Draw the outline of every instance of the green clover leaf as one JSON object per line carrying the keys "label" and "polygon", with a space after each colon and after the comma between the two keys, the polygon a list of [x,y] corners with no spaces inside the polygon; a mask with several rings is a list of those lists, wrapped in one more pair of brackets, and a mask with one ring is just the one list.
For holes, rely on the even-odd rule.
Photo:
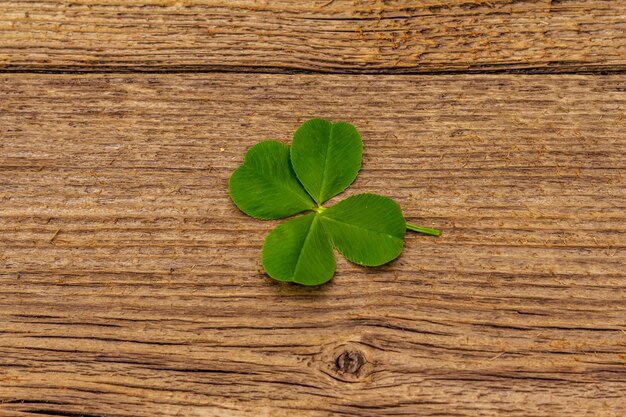
{"label": "green clover leaf", "polygon": [[295,132],[291,148],[291,161],[297,177],[317,204],[321,204],[345,190],[356,178],[361,166],[362,153],[363,145],[359,134],[353,125],[343,122],[332,123],[323,119],[312,119],[302,124]]}
{"label": "green clover leaf", "polygon": [[288,146],[276,141],[267,140],[259,143],[251,148],[247,153],[243,163],[232,175],[230,179],[230,193],[232,199],[241,211],[252,217],[260,219],[278,219],[290,216],[315,207],[314,202],[298,180],[291,166]]}
{"label": "green clover leaf", "polygon": [[390,198],[374,194],[359,194],[350,197],[321,213],[320,218],[323,225],[335,247],[350,261],[365,266],[376,266],[384,264],[399,256],[403,248],[403,242],[406,229],[406,223],[399,205]]}
{"label": "green clover leaf", "polygon": [[311,119],[300,126],[294,136],[291,148],[279,142],[270,140],[258,143],[247,152],[243,163],[231,176],[229,184],[230,195],[237,207],[247,215],[260,219],[276,219],[288,217],[306,211],[311,212],[289,220],[279,225],[269,233],[263,246],[262,259],[265,270],[273,279],[307,285],[320,285],[330,280],[334,275],[336,263],[333,247],[350,261],[363,266],[377,266],[385,264],[398,257],[402,251],[406,229],[438,237],[441,231],[407,223],[398,204],[390,198],[370,193],[354,195],[329,208],[322,205],[327,200],[341,193],[355,180],[361,166],[363,143],[354,125],[343,122],[332,123],[323,119]]}

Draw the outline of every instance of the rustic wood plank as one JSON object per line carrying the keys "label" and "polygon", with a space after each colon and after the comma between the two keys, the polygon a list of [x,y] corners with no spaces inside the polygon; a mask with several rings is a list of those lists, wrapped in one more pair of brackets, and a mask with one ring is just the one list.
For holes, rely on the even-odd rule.
{"label": "rustic wood plank", "polygon": [[68,2],[45,0],[11,0],[0,3],[0,69],[7,71],[171,71],[194,70],[366,72],[412,72],[522,70],[547,72],[578,71],[620,71],[626,69],[626,0],[568,0],[405,0],[383,1],[324,0],[310,1],[276,0],[269,1],[249,0],[80,0]]}
{"label": "rustic wood plank", "polygon": [[[626,76],[344,76],[229,74],[145,75],[10,75],[0,79],[0,415],[126,416],[182,415],[191,416],[372,416],[397,415],[623,416],[626,391],[625,161],[626,151]],[[290,132],[311,115],[352,121],[361,131],[365,142],[364,169],[347,194],[370,191],[397,198],[409,220],[444,228],[440,239],[408,234],[404,254],[389,266],[367,270],[338,258],[337,274],[331,283],[315,290],[271,282],[260,269],[260,250],[265,235],[277,222],[256,221],[239,213],[227,196],[227,180],[249,147],[265,137],[289,141]]]}

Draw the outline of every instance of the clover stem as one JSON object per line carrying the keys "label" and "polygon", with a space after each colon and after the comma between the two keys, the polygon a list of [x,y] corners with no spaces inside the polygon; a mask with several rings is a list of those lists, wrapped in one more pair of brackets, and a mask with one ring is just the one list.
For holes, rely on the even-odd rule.
{"label": "clover stem", "polygon": [[317,206],[319,207],[313,208],[313,211],[318,212],[316,213],[320,214],[327,209],[324,207],[320,204],[320,205]]}
{"label": "clover stem", "polygon": [[412,224],[407,222],[405,227],[409,230],[420,233],[432,236],[440,236],[441,234],[441,230],[425,227]]}

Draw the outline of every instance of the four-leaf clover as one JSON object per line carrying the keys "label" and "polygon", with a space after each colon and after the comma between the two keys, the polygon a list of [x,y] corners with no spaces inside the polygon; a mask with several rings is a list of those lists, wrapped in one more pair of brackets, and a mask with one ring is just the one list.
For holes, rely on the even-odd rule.
{"label": "four-leaf clover", "polygon": [[273,279],[307,285],[318,285],[330,281],[335,271],[334,247],[349,260],[362,266],[378,266],[389,262],[399,256],[403,248],[406,229],[437,236],[440,231],[407,223],[398,204],[390,198],[370,193],[354,195],[331,207],[324,207],[323,203],[342,192],[355,180],[361,167],[363,143],[354,125],[343,122],[332,123],[323,119],[311,119],[300,126],[294,135],[291,148],[280,142],[269,140],[258,143],[247,152],[243,164],[232,174],[229,184],[231,198],[240,210],[257,219],[280,219],[304,212],[310,212],[286,221],[272,230],[265,240],[262,252],[263,267]]}

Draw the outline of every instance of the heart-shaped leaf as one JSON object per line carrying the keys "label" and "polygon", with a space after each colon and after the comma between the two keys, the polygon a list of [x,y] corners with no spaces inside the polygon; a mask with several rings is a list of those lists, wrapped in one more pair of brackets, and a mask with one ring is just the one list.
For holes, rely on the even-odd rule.
{"label": "heart-shaped leaf", "polygon": [[253,217],[260,219],[277,219],[287,217],[300,212],[314,208],[315,204],[298,180],[291,166],[288,146],[277,141],[270,140],[261,142],[254,146],[247,152],[243,163],[232,175],[229,182],[229,186],[231,198],[240,210]]}
{"label": "heart-shaped leaf", "polygon": [[325,210],[320,216],[322,222],[335,247],[349,260],[355,263],[366,266],[376,266],[384,264],[396,258],[402,252],[404,237],[406,230],[406,223],[399,205],[391,199],[383,196],[368,193],[352,196]]}
{"label": "heart-shaped leaf", "polygon": [[322,225],[318,214],[312,213],[289,220],[273,229],[266,238],[262,253],[263,264],[266,271],[272,278],[282,281],[294,282],[305,285],[319,285],[331,279],[335,270],[335,258],[331,243]]}
{"label": "heart-shaped leaf", "polygon": [[332,123],[323,119],[311,119],[300,126],[294,134],[291,150],[291,161],[295,172],[298,178],[308,192],[319,205],[345,190],[355,179],[361,166],[363,144],[360,135],[353,125],[343,122]]}

